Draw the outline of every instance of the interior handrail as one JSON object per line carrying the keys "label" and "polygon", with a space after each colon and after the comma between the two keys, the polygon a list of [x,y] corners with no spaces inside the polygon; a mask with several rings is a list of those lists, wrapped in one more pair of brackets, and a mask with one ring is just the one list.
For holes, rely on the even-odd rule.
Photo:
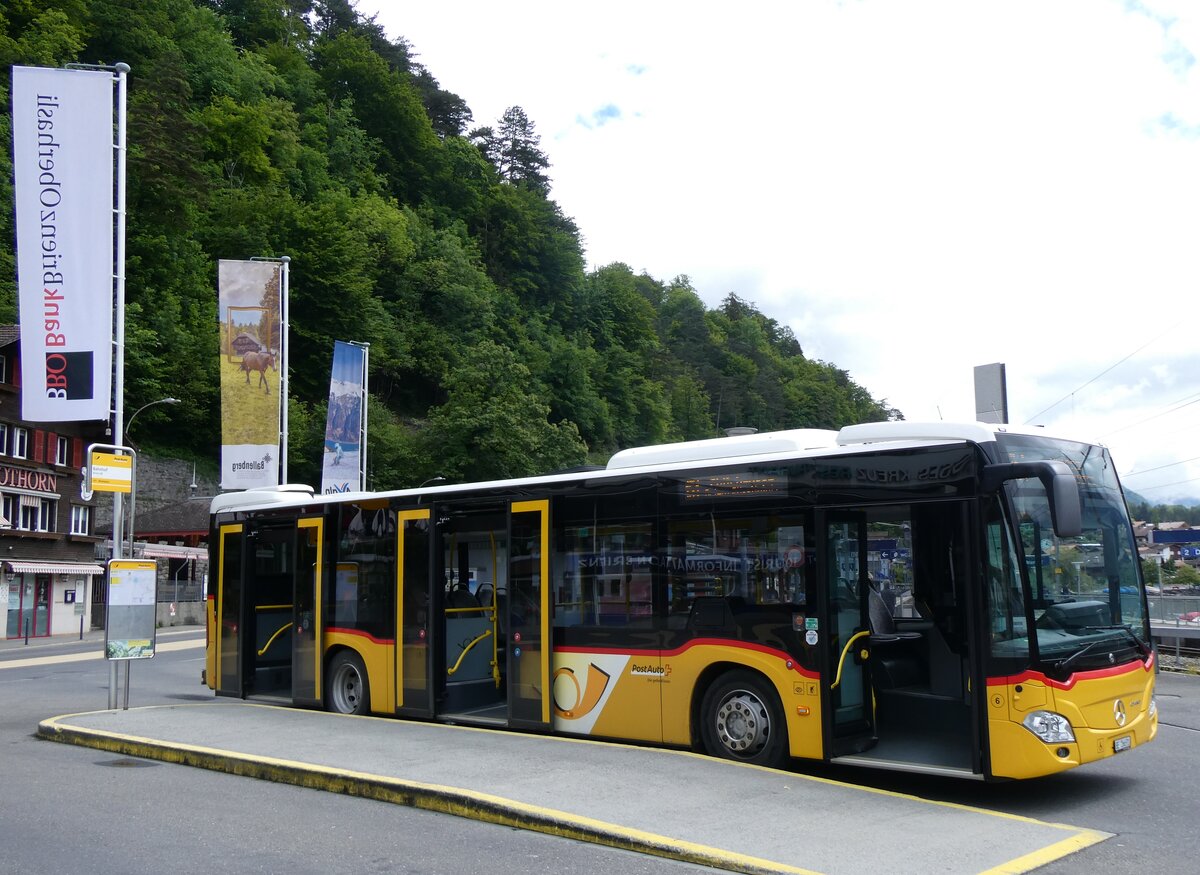
{"label": "interior handrail", "polygon": [[257,655],[261,657],[265,654],[275,640],[285,631],[291,627],[291,620],[289,619],[270,637],[262,649],[258,650]]}
{"label": "interior handrail", "polygon": [[492,636],[492,629],[486,629],[478,636],[464,646],[454,666],[447,670],[447,675],[451,676],[457,671],[466,655],[474,646],[485,638]]}
{"label": "interior handrail", "polygon": [[831,690],[837,688],[840,682],[845,659],[850,649],[859,639],[870,636],[869,630],[864,630],[853,635],[847,642],[841,653],[835,678],[830,687]]}

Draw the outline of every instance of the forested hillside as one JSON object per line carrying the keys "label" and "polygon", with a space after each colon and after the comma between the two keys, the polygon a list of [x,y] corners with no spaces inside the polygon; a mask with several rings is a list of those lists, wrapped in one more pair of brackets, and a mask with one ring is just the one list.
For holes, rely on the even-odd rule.
{"label": "forested hillside", "polygon": [[[716,435],[723,427],[831,427],[900,415],[832,364],[805,358],[798,338],[731,290],[704,290],[724,298],[710,311],[684,275],[669,280],[636,274],[621,263],[586,272],[580,230],[553,200],[553,169],[517,93],[503,119],[482,120],[413,58],[420,49],[387,35],[345,0],[8,0],[0,9],[3,117],[0,121],[0,239],[13,240],[10,104],[11,64],[130,63],[127,250],[126,409],[169,395],[186,403],[148,409],[138,421],[140,446],[216,462],[220,441],[217,348],[216,260],[287,254],[291,259],[291,374],[289,479],[317,484],[333,341],[370,343],[370,467],[373,487],[407,487],[439,473],[452,480],[524,475],[606,458],[615,448]],[[15,322],[15,255],[8,245],[0,247],[0,322]]]}

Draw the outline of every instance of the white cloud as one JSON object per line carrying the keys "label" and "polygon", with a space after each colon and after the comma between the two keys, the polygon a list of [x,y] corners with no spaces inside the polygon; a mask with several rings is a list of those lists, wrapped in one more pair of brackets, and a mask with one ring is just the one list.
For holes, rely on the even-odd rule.
{"label": "white cloud", "polygon": [[[466,99],[478,124],[491,124],[512,104],[525,108],[550,158],[554,197],[582,229],[591,266],[621,261],[664,280],[686,273],[711,306],[733,291],[794,330],[807,355],[832,362],[911,419],[974,417],[973,366],[1006,362],[1012,420],[1040,419],[1071,434],[1108,437],[1122,472],[1197,456],[1192,431],[1200,425],[1200,403],[1161,415],[1187,393],[1200,393],[1200,365],[1188,323],[1200,273],[1200,16],[1189,0],[1015,2],[714,3],[612,0],[599,6],[517,0],[380,8],[379,20],[391,37],[405,36],[442,86]],[[1131,479],[1130,487],[1195,480],[1147,493],[1155,500],[1200,493],[1200,464],[1193,462]],[[1096,375],[1158,338],[1098,380]]]}

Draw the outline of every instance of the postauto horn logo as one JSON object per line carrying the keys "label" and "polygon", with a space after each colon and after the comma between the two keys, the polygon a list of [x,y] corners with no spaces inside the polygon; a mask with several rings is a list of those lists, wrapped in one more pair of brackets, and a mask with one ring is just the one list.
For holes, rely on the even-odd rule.
{"label": "postauto horn logo", "polygon": [[[553,702],[555,714],[565,719],[579,719],[590,713],[601,700],[611,678],[609,674],[593,663],[589,663],[587,671],[587,680],[582,688],[572,668],[566,667],[559,668],[554,674],[554,689]],[[574,686],[574,700],[566,708],[558,701],[557,682],[561,678],[567,679]]]}

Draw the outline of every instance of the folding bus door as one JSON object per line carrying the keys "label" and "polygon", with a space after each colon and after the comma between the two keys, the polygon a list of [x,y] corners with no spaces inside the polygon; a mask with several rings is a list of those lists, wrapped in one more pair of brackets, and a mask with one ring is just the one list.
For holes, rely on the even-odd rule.
{"label": "folding bus door", "polygon": [[322,698],[322,627],[323,543],[324,521],[320,518],[310,518],[297,521],[296,558],[293,580],[294,588],[292,607],[292,698],[297,704],[318,705]]}
{"label": "folding bus door", "polygon": [[510,725],[531,728],[549,729],[551,719],[550,684],[551,639],[550,625],[549,548],[549,502],[545,500],[512,502],[510,510],[510,552],[507,609],[508,621],[508,717]]}
{"label": "folding bus door", "polygon": [[218,566],[216,570],[217,582],[213,615],[216,662],[210,667],[215,677],[214,690],[221,695],[244,696],[244,674],[242,668],[242,648],[244,584],[244,526],[239,524],[221,526],[219,532]]}
{"label": "folding bus door", "polygon": [[324,525],[319,517],[297,521],[236,524],[221,526],[217,587],[214,610],[216,650],[216,692],[242,698],[254,695],[297,700],[310,705],[319,702],[321,685],[320,656],[321,557]]}
{"label": "folding bus door", "polygon": [[412,509],[397,512],[397,582],[396,619],[395,675],[397,682],[397,712],[406,716],[427,717],[433,716],[434,666],[431,649],[432,598],[430,508]]}
{"label": "folding bus door", "polygon": [[824,622],[825,660],[822,688],[825,701],[826,755],[833,757],[859,752],[874,744],[874,708],[868,668],[870,647],[869,619],[867,615],[867,526],[863,514],[824,514],[822,557],[826,618]]}

